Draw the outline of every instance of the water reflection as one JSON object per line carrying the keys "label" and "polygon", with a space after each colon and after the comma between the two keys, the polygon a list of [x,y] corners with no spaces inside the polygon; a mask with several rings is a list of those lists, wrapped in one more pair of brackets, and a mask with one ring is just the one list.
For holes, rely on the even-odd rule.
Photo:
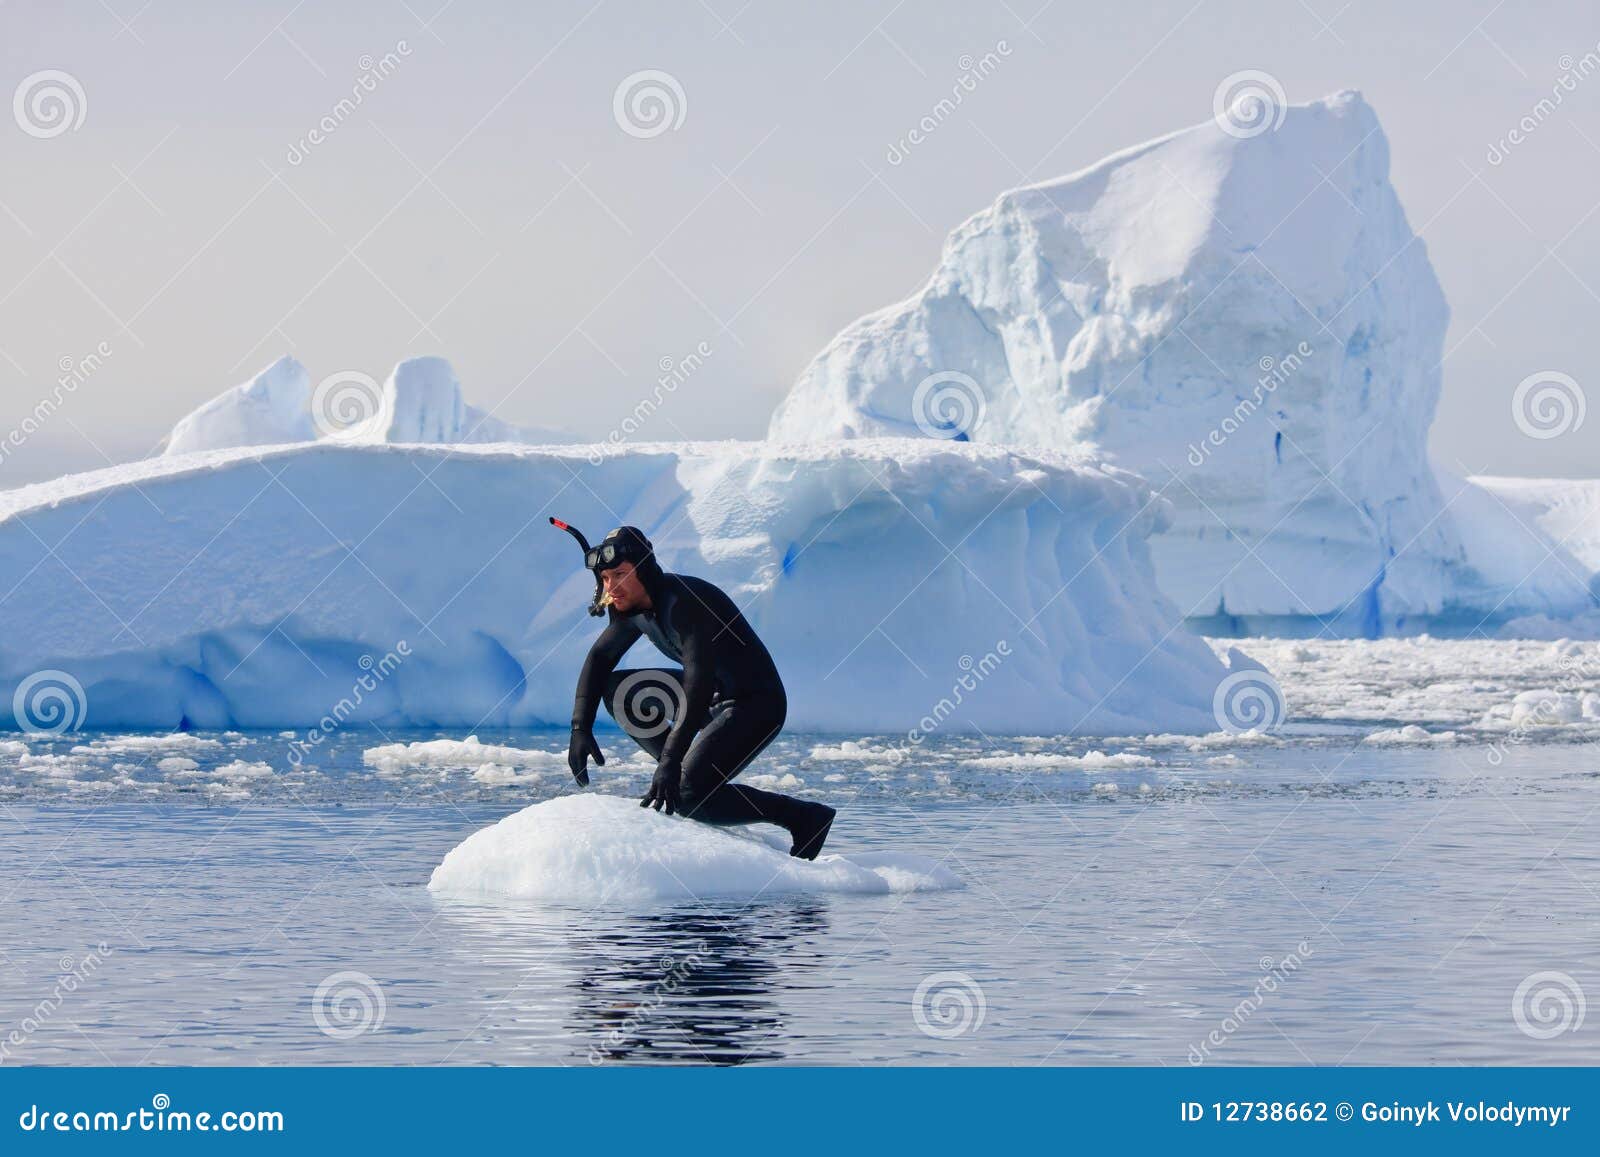
{"label": "water reflection", "polygon": [[806,974],[821,967],[818,946],[829,930],[826,900],[796,896],[747,907],[740,904],[677,906],[647,913],[440,900],[440,914],[480,972],[489,964],[500,982],[491,978],[479,1035],[521,1037],[517,1051],[549,1055],[549,1045],[560,1038],[569,1064],[737,1064],[790,1060],[781,999],[783,991],[805,987]]}

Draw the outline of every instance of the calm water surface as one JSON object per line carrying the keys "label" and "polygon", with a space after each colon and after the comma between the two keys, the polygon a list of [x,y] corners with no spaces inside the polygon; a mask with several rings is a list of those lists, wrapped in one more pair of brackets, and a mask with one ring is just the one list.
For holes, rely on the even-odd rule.
{"label": "calm water surface", "polygon": [[[431,869],[465,836],[528,803],[571,790],[564,771],[505,786],[458,768],[380,775],[362,764],[359,739],[322,753],[318,775],[289,771],[278,736],[228,734],[191,758],[78,736],[0,760],[0,1062],[49,1064],[386,1063],[512,1064],[701,1063],[1305,1064],[1594,1063],[1600,1060],[1600,1017],[1560,1033],[1566,981],[1600,997],[1599,775],[1588,744],[1518,747],[1495,766],[1472,744],[1389,751],[1334,734],[1275,744],[942,740],[900,768],[814,748],[838,741],[786,736],[762,759],[764,773],[798,775],[806,793],[842,807],[831,850],[909,852],[938,859],[965,881],[964,890],[879,896],[818,895],[629,909],[446,900],[425,890]],[[982,757],[1080,755],[1090,748],[1137,754],[1147,765],[1110,769],[972,763]],[[637,795],[646,780],[643,767],[598,772],[597,787]],[[483,741],[557,750],[562,735],[482,735]]]}

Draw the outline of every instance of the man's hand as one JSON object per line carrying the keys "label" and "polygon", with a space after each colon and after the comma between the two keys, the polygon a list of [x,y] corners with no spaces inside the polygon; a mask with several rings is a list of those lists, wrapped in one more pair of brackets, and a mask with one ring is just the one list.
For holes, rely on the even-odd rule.
{"label": "man's hand", "polygon": [[587,759],[592,756],[598,766],[604,766],[605,759],[590,729],[574,724],[572,728],[568,760],[570,769],[578,785],[586,786],[590,783],[587,769]]}
{"label": "man's hand", "polygon": [[679,802],[679,786],[681,774],[681,764],[675,759],[663,759],[658,765],[649,790],[641,802],[641,807],[652,807],[660,812],[665,804],[665,813],[670,816],[676,812]]}

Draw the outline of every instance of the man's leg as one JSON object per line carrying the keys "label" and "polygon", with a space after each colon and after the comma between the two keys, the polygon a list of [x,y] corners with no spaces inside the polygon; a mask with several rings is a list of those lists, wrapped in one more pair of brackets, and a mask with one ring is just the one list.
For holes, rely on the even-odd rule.
{"label": "man's leg", "polygon": [[788,829],[793,839],[791,854],[813,860],[822,847],[835,813],[830,807],[731,782],[780,733],[785,717],[782,700],[770,704],[759,701],[724,700],[713,707],[711,719],[698,735],[685,756],[680,790],[681,812],[691,818],[711,824],[734,825],[768,822]]}

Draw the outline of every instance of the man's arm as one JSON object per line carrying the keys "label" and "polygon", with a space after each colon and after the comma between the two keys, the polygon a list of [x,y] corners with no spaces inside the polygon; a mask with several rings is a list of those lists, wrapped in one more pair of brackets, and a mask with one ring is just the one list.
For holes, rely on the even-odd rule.
{"label": "man's arm", "polygon": [[602,767],[606,761],[593,735],[592,728],[609,679],[621,657],[642,632],[612,610],[607,626],[591,647],[580,675],[574,701],[571,737],[569,745],[569,768],[579,786],[587,786],[589,780],[587,765],[591,757]]}
{"label": "man's arm", "polygon": [[628,619],[611,609],[607,626],[592,644],[579,677],[575,694],[572,721],[574,728],[591,730],[604,697],[607,682],[624,654],[641,635],[641,630]]}

